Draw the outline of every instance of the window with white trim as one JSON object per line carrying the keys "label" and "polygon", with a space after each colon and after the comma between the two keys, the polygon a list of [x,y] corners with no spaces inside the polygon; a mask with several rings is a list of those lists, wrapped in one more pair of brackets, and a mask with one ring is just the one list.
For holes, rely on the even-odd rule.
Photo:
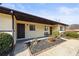
{"label": "window with white trim", "polygon": [[43,30],[48,31],[48,26],[45,26],[45,29]]}
{"label": "window with white trim", "polygon": [[60,31],[64,31],[64,27],[62,26],[60,26]]}
{"label": "window with white trim", "polygon": [[31,31],[35,31],[35,25],[31,24],[29,26],[29,30]]}

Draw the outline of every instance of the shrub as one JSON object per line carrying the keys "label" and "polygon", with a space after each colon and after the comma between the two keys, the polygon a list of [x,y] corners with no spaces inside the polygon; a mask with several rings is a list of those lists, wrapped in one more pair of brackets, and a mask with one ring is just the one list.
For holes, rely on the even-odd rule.
{"label": "shrub", "polygon": [[67,37],[74,38],[79,38],[79,34],[76,32],[66,32],[63,34]]}
{"label": "shrub", "polygon": [[58,31],[53,31],[53,37],[55,37],[55,38],[59,36],[60,35]]}
{"label": "shrub", "polygon": [[12,50],[13,42],[13,38],[10,34],[4,33],[0,33],[0,55],[5,55],[10,54],[8,53]]}

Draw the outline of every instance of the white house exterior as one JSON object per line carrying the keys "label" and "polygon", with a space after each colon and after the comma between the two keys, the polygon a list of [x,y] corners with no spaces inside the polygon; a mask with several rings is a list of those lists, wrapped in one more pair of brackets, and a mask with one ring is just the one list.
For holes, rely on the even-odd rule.
{"label": "white house exterior", "polygon": [[[31,38],[43,37],[48,34],[49,35],[53,35],[53,30],[54,26],[56,26],[56,30],[58,30],[59,32],[65,31],[65,28],[64,28],[66,25],[67,24],[60,23],[55,21],[51,21],[40,17],[35,16],[21,12],[11,9],[3,7],[0,7],[0,32],[4,32],[8,33],[12,35],[14,39],[14,45],[16,42],[16,40],[30,39]],[[61,31],[60,30],[60,26],[64,27],[62,28],[64,29]]]}

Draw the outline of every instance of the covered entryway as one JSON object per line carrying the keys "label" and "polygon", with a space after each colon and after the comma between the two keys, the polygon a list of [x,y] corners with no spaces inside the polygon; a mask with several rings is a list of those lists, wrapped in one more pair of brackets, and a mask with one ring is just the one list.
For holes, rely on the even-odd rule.
{"label": "covered entryway", "polygon": [[17,27],[17,38],[20,39],[21,38],[25,38],[25,24],[19,24],[18,22]]}

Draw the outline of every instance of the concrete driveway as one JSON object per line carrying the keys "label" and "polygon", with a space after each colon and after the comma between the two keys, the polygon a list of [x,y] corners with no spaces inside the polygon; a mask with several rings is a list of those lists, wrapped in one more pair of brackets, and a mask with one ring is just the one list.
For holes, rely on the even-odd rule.
{"label": "concrete driveway", "polygon": [[71,39],[72,40],[67,40],[64,42],[50,49],[39,54],[36,56],[78,56],[79,54],[79,40],[75,40]]}

